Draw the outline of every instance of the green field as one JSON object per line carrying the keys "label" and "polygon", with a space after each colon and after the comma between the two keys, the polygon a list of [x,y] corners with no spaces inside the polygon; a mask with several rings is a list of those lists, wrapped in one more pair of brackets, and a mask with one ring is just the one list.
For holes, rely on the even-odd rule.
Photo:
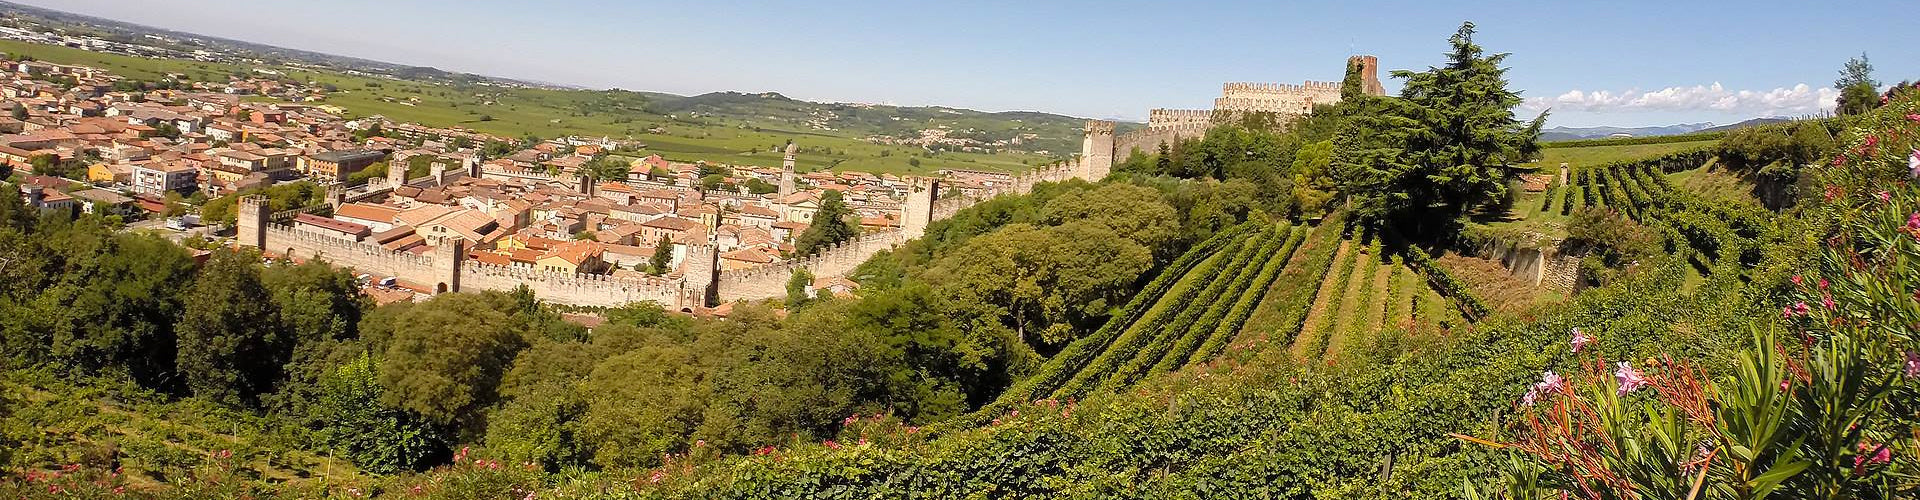
{"label": "green field", "polygon": [[1654,157],[1670,153],[1714,145],[1716,140],[1697,141],[1657,144],[1612,145],[1564,148],[1549,148],[1542,150],[1542,158],[1534,163],[1546,172],[1550,171],[1563,162],[1568,164],[1569,168],[1577,169],[1584,166],[1600,165],[1612,162]]}
{"label": "green field", "polygon": [[[775,149],[790,139],[802,145],[796,161],[803,170],[831,169],[880,173],[924,173],[951,168],[1017,172],[1053,161],[1049,156],[1016,152],[995,153],[927,152],[916,146],[889,146],[865,142],[854,132],[795,130],[784,122],[777,126],[741,119],[653,114],[647,110],[649,102],[669,97],[634,92],[499,88],[487,86],[441,84],[367,77],[283,67],[267,67],[298,80],[334,85],[338,90],[317,104],[333,104],[348,110],[348,118],[381,115],[393,120],[442,127],[456,126],[508,137],[536,136],[546,138],[574,135],[630,139],[647,143],[649,151],[675,161],[703,161],[741,165],[778,166],[782,156]],[[182,74],[192,81],[226,81],[227,76],[252,74],[253,67],[195,61],[140,58],[92,52],[73,48],[0,40],[0,52],[56,63],[99,67],[136,80],[161,80],[169,73]],[[1056,125],[1050,129],[1054,135],[1063,134]],[[1052,151],[1056,156],[1074,151]],[[663,133],[648,132],[658,126]]]}

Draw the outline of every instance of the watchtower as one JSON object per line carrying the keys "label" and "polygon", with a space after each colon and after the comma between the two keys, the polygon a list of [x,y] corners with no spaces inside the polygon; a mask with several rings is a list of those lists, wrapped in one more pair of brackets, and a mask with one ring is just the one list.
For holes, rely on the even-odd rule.
{"label": "watchtower", "polygon": [[914,176],[902,210],[902,239],[915,239],[923,237],[932,220],[933,205],[939,198],[939,182],[934,179]]}
{"label": "watchtower", "polygon": [[1098,182],[1110,174],[1114,157],[1114,137],[1115,123],[1106,121],[1089,120],[1086,125],[1081,157],[1079,177],[1090,182]]}
{"label": "watchtower", "polygon": [[434,286],[435,294],[460,291],[462,268],[466,254],[466,242],[460,236],[453,236],[444,239],[437,245],[433,247],[431,260],[435,277],[438,281]]}
{"label": "watchtower", "polygon": [[271,214],[267,205],[267,199],[259,195],[244,195],[237,200],[236,241],[239,245],[262,249],[266,249],[266,228]]}
{"label": "watchtower", "polygon": [[796,188],[795,184],[796,168],[795,164],[796,146],[791,140],[786,145],[784,155],[778,189],[779,196],[783,198],[794,193]]}
{"label": "watchtower", "polygon": [[693,307],[708,307],[718,298],[718,253],[716,245],[711,242],[690,242],[687,246],[687,253],[682,286],[681,306],[684,312],[692,312]]}

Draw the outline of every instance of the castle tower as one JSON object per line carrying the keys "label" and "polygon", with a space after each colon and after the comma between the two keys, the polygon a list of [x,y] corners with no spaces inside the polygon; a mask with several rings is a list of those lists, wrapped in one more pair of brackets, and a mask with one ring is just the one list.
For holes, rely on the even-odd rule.
{"label": "castle tower", "polygon": [[410,155],[402,153],[396,153],[389,162],[387,176],[388,184],[393,187],[397,188],[406,184]]}
{"label": "castle tower", "polygon": [[459,292],[461,288],[460,280],[463,266],[466,255],[466,243],[462,237],[454,236],[445,239],[432,248],[432,265],[434,269],[434,274],[438,281],[434,286],[435,293]]}
{"label": "castle tower", "polygon": [[1363,89],[1366,94],[1374,96],[1385,96],[1384,88],[1378,77],[1378,66],[1377,57],[1370,55],[1357,55],[1350,57],[1349,65],[1358,63],[1363,84]]}
{"label": "castle tower", "polygon": [[476,155],[462,158],[462,169],[468,178],[477,180],[481,178],[481,162],[479,157]]}
{"label": "castle tower", "polygon": [[782,166],[778,189],[779,196],[783,198],[792,194],[795,192],[795,163],[796,145],[790,140],[786,146]]}
{"label": "castle tower", "polygon": [[327,187],[326,194],[326,199],[330,208],[337,211],[340,207],[346,203],[347,191],[345,184],[332,184]]}
{"label": "castle tower", "polygon": [[939,197],[939,184],[937,180],[923,177],[914,177],[902,209],[902,238],[909,240],[923,237],[932,220],[933,204]]}
{"label": "castle tower", "polygon": [[712,242],[695,242],[688,244],[683,282],[682,299],[680,306],[684,309],[690,309],[694,307],[707,307],[718,297],[718,250]]}
{"label": "castle tower", "polygon": [[239,245],[265,250],[266,246],[266,230],[270,214],[267,206],[265,197],[257,195],[247,195],[239,198],[237,202],[236,240]]}
{"label": "castle tower", "polygon": [[1086,126],[1086,135],[1084,139],[1078,176],[1083,179],[1092,182],[1097,182],[1109,175],[1114,159],[1114,122],[1089,120]]}
{"label": "castle tower", "polygon": [[433,178],[435,186],[443,186],[447,184],[447,164],[443,162],[434,162],[430,164],[430,176]]}

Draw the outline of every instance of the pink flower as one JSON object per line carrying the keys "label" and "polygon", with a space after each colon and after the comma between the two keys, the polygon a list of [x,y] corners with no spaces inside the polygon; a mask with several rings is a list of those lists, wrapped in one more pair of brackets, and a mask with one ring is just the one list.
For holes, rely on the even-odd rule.
{"label": "pink flower", "polygon": [[706,444],[704,440],[700,439],[701,440],[696,440],[695,447],[698,448],[704,448]]}
{"label": "pink flower", "polygon": [[1835,303],[1832,299],[1830,295],[1822,297],[1822,304],[1825,309],[1831,310],[1835,309]]}
{"label": "pink flower", "polygon": [[1920,212],[1915,212],[1910,215],[1906,225],[1907,230],[1912,231],[1920,231]]}
{"label": "pink flower", "polygon": [[1614,375],[1619,384],[1617,395],[1623,396],[1645,386],[1647,381],[1643,373],[1633,368],[1630,363],[1623,361],[1617,364],[1617,368]]}
{"label": "pink flower", "polygon": [[1781,391],[1785,392],[1790,390],[1791,386],[1791,378],[1784,378],[1779,385]]}
{"label": "pink flower", "polygon": [[1904,353],[1905,362],[1904,365],[1904,373],[1906,377],[1911,378],[1920,377],[1920,354],[1910,350]]}
{"label": "pink flower", "polygon": [[1790,277],[1790,281],[1797,286],[1803,285],[1803,277],[1797,274]]}
{"label": "pink flower", "polygon": [[1817,283],[1819,290],[1826,290],[1830,284],[1825,278],[1821,278]]}
{"label": "pink flower", "polygon": [[910,435],[914,434],[918,432],[918,427],[916,426],[906,427],[906,433]]}
{"label": "pink flower", "polygon": [[1891,451],[1889,446],[1864,441],[1857,444],[1857,449],[1860,454],[1856,456],[1855,460],[1856,464],[1856,471],[1861,467],[1868,465],[1877,465],[1889,463],[1891,458]]}
{"label": "pink flower", "polygon": [[1907,114],[1906,118],[1917,123],[1920,123],[1920,114]]}
{"label": "pink flower", "polygon": [[1587,345],[1592,342],[1592,338],[1588,337],[1580,328],[1576,327],[1572,329],[1572,337],[1570,341],[1570,345],[1572,353],[1577,354]]}
{"label": "pink flower", "polygon": [[836,442],[832,440],[827,440],[823,442],[823,445],[831,449],[835,449],[836,450],[841,449],[841,445]]}
{"label": "pink flower", "polygon": [[1565,380],[1551,371],[1545,371],[1542,375],[1542,381],[1532,385],[1522,400],[1523,405],[1531,406],[1540,398],[1548,396],[1562,388]]}
{"label": "pink flower", "polygon": [[1883,190],[1876,193],[1875,196],[1880,202],[1889,202],[1892,194],[1888,191]]}
{"label": "pink flower", "polygon": [[1920,149],[1915,149],[1910,155],[1908,161],[1908,165],[1911,177],[1920,177]]}

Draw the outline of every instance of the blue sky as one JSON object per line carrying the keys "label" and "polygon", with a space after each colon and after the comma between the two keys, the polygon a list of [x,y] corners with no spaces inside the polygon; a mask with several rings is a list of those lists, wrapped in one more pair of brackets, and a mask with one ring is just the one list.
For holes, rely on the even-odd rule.
{"label": "blue sky", "polygon": [[1530,98],[1525,115],[1552,106],[1554,126],[1651,125],[1706,121],[1729,123],[1754,116],[1807,114],[1829,105],[1830,88],[1842,61],[1865,51],[1883,83],[1920,78],[1920,7],[1912,1],[1852,2],[1840,9],[1827,2],[1719,1],[1506,2],[1046,1],[962,2],[827,0],[796,2],[545,0],[537,2],[478,0],[16,0],[24,3],[190,32],[413,65],[577,85],[691,94],[723,90],[774,91],[809,100],[953,106],[987,110],[1033,110],[1102,118],[1144,119],[1149,108],[1209,108],[1223,81],[1338,80],[1347,54],[1376,54],[1385,69],[1417,69],[1440,63],[1447,36],[1465,19],[1480,26],[1476,40],[1492,52],[1510,52],[1510,84]]}

